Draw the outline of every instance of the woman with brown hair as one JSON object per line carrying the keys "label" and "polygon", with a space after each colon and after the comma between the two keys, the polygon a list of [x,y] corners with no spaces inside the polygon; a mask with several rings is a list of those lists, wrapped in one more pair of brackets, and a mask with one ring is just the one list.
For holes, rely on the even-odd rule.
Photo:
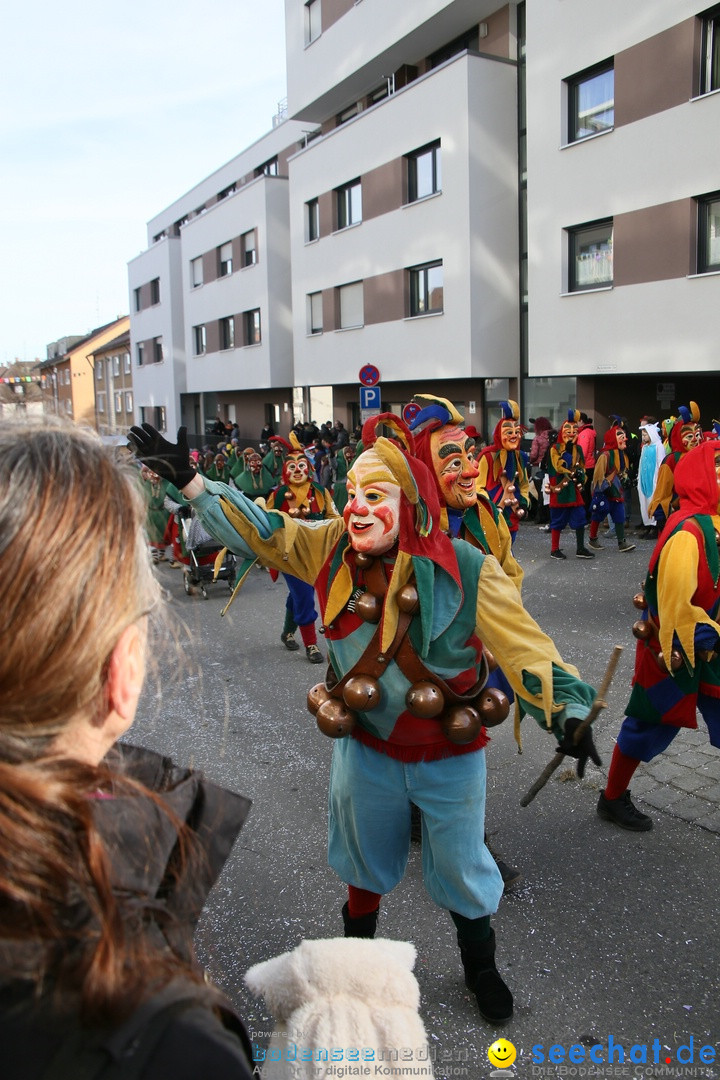
{"label": "woman with brown hair", "polygon": [[251,1075],[250,1048],[241,1022],[206,983],[192,953],[192,933],[206,894],[219,873],[248,810],[248,801],[214,786],[156,754],[115,743],[132,724],[144,678],[150,621],[157,618],[159,590],[151,571],[143,528],[145,509],[131,467],[117,464],[93,434],[45,417],[40,422],[3,423],[0,432],[0,572],[3,582],[3,646],[0,650],[0,1036],[5,1080],[172,1077],[177,1080],[205,1075],[244,1080]]}

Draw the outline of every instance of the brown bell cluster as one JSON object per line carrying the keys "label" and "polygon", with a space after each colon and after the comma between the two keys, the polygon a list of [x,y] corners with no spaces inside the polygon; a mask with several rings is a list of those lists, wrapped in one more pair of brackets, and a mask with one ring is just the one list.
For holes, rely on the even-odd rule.
{"label": "brown bell cluster", "polygon": [[[646,619],[640,619],[633,624],[632,633],[637,640],[647,642],[658,638],[658,626],[649,614]],[[652,654],[660,669],[665,672],[674,672],[680,670],[684,663],[682,654],[679,650],[673,649],[670,656],[670,664],[669,669],[662,651],[652,650]],[[640,611],[647,611],[648,605],[644,594],[641,590],[633,596],[633,606]]]}

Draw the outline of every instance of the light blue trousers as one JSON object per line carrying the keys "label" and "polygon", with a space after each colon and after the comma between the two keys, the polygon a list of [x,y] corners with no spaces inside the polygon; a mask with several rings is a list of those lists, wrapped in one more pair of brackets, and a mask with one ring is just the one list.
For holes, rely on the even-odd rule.
{"label": "light blue trousers", "polygon": [[484,842],[484,820],[486,777],[485,754],[483,750],[435,761],[407,763],[386,756],[349,737],[334,743],[329,792],[328,863],[344,883],[381,894],[389,893],[404,876],[410,848],[410,802],[422,810],[422,861],[424,882],[430,897],[441,907],[474,920],[495,913],[503,888],[502,878]]}

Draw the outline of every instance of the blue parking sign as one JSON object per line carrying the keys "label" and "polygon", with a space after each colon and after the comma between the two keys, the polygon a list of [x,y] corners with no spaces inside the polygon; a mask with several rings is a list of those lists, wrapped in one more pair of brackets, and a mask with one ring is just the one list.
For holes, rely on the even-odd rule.
{"label": "blue parking sign", "polygon": [[376,385],[370,387],[364,386],[360,386],[359,390],[360,394],[360,410],[380,410],[381,406],[381,399],[380,386]]}

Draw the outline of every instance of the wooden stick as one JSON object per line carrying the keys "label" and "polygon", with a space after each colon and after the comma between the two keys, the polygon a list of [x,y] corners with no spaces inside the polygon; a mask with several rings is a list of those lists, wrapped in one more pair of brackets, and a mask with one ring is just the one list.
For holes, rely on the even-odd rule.
{"label": "wooden stick", "polygon": [[[616,644],[613,650],[602,682],[592,706],[587,716],[578,726],[573,737],[573,742],[577,744],[600,713],[607,705],[605,698],[613,678],[623,647]],[[548,781],[554,772],[560,765],[566,756],[563,752],[558,751],[519,803],[523,807],[528,806]]]}

